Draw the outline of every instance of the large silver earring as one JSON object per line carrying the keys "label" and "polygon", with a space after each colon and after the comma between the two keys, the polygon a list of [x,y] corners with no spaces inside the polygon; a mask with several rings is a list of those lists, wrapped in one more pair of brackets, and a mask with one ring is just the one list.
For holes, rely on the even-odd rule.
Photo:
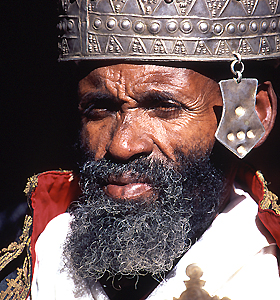
{"label": "large silver earring", "polygon": [[[258,80],[254,78],[242,78],[242,74],[244,70],[244,65],[241,59],[241,55],[238,53],[233,53],[235,57],[231,64],[231,70],[234,75],[234,79],[220,80],[219,84],[223,100],[223,108],[222,117],[215,135],[216,139],[241,159],[245,157],[263,136],[265,132],[265,130],[255,110],[256,98],[256,93],[258,84]],[[235,69],[239,67],[239,71]]]}

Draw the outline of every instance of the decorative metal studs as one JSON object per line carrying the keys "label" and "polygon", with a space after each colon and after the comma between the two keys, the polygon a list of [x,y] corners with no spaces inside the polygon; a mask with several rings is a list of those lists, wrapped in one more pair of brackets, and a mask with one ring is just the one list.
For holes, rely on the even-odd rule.
{"label": "decorative metal studs", "polygon": [[237,117],[241,117],[245,114],[245,110],[242,106],[238,106],[235,110],[235,113]]}
{"label": "decorative metal studs", "polygon": [[240,146],[236,149],[240,157],[241,158],[245,156],[246,156],[246,155],[248,152],[244,146],[242,145]]}
{"label": "decorative metal studs", "polygon": [[99,53],[101,52],[99,43],[96,36],[95,36],[91,34],[89,34],[88,37],[88,52],[93,53]]}
{"label": "decorative metal studs", "polygon": [[213,31],[216,35],[220,35],[223,31],[223,27],[222,24],[217,23],[213,25]]}
{"label": "decorative metal studs", "polygon": [[277,26],[277,24],[276,20],[272,20],[270,24],[271,31],[272,29],[273,31],[276,30]]}
{"label": "decorative metal studs", "polygon": [[181,31],[185,33],[190,33],[192,30],[192,25],[190,21],[183,21],[180,26]]}
{"label": "decorative metal studs", "polygon": [[147,52],[145,45],[141,39],[139,38],[134,38],[133,37],[132,42],[130,46],[130,53],[137,54],[142,54]]}
{"label": "decorative metal studs", "polygon": [[[110,42],[106,53],[108,38],[114,33],[124,49],[118,55],[127,61],[135,59],[135,51],[130,50],[129,46],[133,37],[137,38],[141,36],[147,48],[147,53],[141,50],[143,59],[152,61],[159,57],[157,53],[150,51],[152,45],[157,38],[165,42],[168,55],[159,59],[177,61],[231,61],[233,49],[243,55],[246,60],[264,59],[280,57],[280,46],[279,42],[280,30],[280,0],[136,0],[58,0],[61,4],[58,23],[59,44],[62,45],[62,40],[65,36],[69,45],[69,52],[66,57],[61,54],[59,60],[100,59],[95,55],[95,51],[88,53],[88,32],[95,33],[102,50],[102,59],[112,59],[118,51],[118,47],[112,48]],[[177,44],[173,52],[174,45],[179,39],[185,46]],[[269,49],[265,39],[260,42],[265,37],[270,45]],[[203,45],[197,41],[204,41]],[[71,19],[74,23],[68,23]]]}
{"label": "decorative metal studs", "polygon": [[150,33],[155,34],[156,34],[160,31],[161,25],[159,22],[152,22],[148,28],[150,32]]}
{"label": "decorative metal studs", "polygon": [[234,34],[236,29],[235,24],[233,23],[229,23],[226,28],[227,32],[230,34]]}
{"label": "decorative metal studs", "polygon": [[167,50],[165,46],[164,41],[159,39],[156,39],[151,50],[153,53],[158,54],[167,54]]}
{"label": "decorative metal studs", "polygon": [[102,25],[102,20],[100,18],[96,18],[93,23],[93,28],[98,29],[100,29]]}
{"label": "decorative metal studs", "polygon": [[276,52],[280,52],[280,36],[276,36],[275,39],[276,48]]}
{"label": "decorative metal studs", "polygon": [[266,37],[262,37],[260,40],[260,44],[259,53],[265,55],[269,54],[271,50],[270,47],[269,43]]}
{"label": "decorative metal studs", "polygon": [[270,6],[271,13],[275,14],[275,12],[277,8],[278,4],[278,0],[268,0],[269,8]]}
{"label": "decorative metal studs", "polygon": [[74,21],[73,20],[69,20],[67,24],[67,28],[70,32],[74,27]]}
{"label": "decorative metal studs", "polygon": [[255,135],[253,131],[252,130],[248,130],[250,131],[247,131],[247,136],[250,140],[251,139],[255,138]]}
{"label": "decorative metal studs", "polygon": [[141,21],[136,21],[133,28],[136,33],[141,33],[143,32],[145,28],[145,24]]}
{"label": "decorative metal studs", "polygon": [[209,25],[206,21],[202,21],[198,23],[198,29],[203,33],[204,33],[208,32],[209,28]]}
{"label": "decorative metal studs", "polygon": [[232,52],[228,44],[225,40],[220,40],[217,48],[215,54],[218,55],[227,55]]}
{"label": "decorative metal studs", "polygon": [[265,31],[267,30],[269,25],[267,21],[262,21],[261,24],[261,28],[264,32]]}
{"label": "decorative metal studs", "polygon": [[111,35],[108,39],[107,46],[105,52],[108,52],[114,54],[121,54],[119,53],[123,52],[123,49],[121,43],[118,41],[116,37],[112,36]]}
{"label": "decorative metal studs", "polygon": [[215,135],[220,142],[240,158],[242,158],[254,147],[264,134],[265,130],[255,111],[256,93],[258,83],[257,79],[252,79],[244,78],[238,83],[232,79],[219,81],[219,85],[221,90],[223,101],[223,111],[221,120]]}
{"label": "decorative metal studs", "polygon": [[227,139],[232,142],[235,140],[235,135],[233,133],[229,133],[227,136]]}
{"label": "decorative metal studs", "polygon": [[106,25],[107,29],[109,30],[113,30],[116,26],[117,22],[116,19],[112,18],[111,18],[107,20]]}
{"label": "decorative metal studs", "polygon": [[252,47],[248,41],[247,39],[241,39],[239,42],[239,44],[237,52],[242,55],[248,55],[252,53],[253,52],[253,48]]}
{"label": "decorative metal studs", "polygon": [[256,6],[258,2],[258,0],[241,0],[242,5],[244,9],[248,15],[252,15],[254,12],[256,8]]}
{"label": "decorative metal studs", "polygon": [[177,31],[178,29],[178,23],[176,21],[172,20],[168,22],[166,26],[166,28],[168,32],[173,33]]}
{"label": "decorative metal studs", "polygon": [[239,133],[238,131],[236,135],[239,140],[244,140],[245,139],[245,135],[244,131],[239,131]]}
{"label": "decorative metal studs", "polygon": [[247,28],[247,25],[244,23],[242,22],[238,24],[238,28],[241,33],[242,33],[246,32]]}
{"label": "decorative metal studs", "polygon": [[222,24],[217,23],[213,25],[213,32],[218,35],[223,33],[224,29]]}
{"label": "decorative metal studs", "polygon": [[131,21],[128,19],[125,19],[121,20],[121,21],[119,25],[122,30],[126,30],[125,31],[130,29],[131,25]]}
{"label": "decorative metal studs", "polygon": [[61,21],[57,24],[57,29],[61,31],[63,30],[63,25]]}
{"label": "decorative metal studs", "polygon": [[250,21],[249,27],[252,32],[257,32],[258,29],[258,25],[256,21],[252,21],[251,23]]}
{"label": "decorative metal studs", "polygon": [[62,24],[62,28],[65,33],[67,30],[67,25],[66,21],[63,21]]}
{"label": "decorative metal studs", "polygon": [[198,41],[197,44],[196,48],[194,53],[197,55],[211,55],[211,53],[209,49],[205,43],[204,41]]}
{"label": "decorative metal studs", "polygon": [[172,53],[174,54],[181,55],[185,55],[187,52],[184,42],[180,40],[177,40],[174,45]]}

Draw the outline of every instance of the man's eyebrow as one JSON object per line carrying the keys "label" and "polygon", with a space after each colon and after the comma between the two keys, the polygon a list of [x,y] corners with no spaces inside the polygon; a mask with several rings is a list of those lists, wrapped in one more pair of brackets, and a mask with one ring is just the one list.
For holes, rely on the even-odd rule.
{"label": "man's eyebrow", "polygon": [[111,94],[102,92],[89,92],[81,96],[80,97],[80,102],[79,107],[83,109],[93,105],[93,106],[98,107],[106,107],[110,105],[115,106],[116,106],[118,102],[119,102],[117,98]]}

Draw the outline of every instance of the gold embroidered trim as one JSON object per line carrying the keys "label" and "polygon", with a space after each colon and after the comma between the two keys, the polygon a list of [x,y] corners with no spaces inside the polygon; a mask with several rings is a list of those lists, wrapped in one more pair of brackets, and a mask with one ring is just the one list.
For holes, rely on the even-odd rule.
{"label": "gold embroidered trim", "polygon": [[31,194],[36,188],[38,184],[38,178],[40,174],[41,173],[34,175],[27,179],[27,183],[25,189],[24,188],[24,192],[28,198]]}
{"label": "gold embroidered trim", "polygon": [[267,186],[267,182],[265,181],[264,177],[260,171],[255,172],[262,183],[264,187],[264,194],[263,198],[260,202],[260,208],[263,209],[272,209],[276,214],[280,215],[280,206],[278,203],[278,196],[268,190]]}
{"label": "gold embroidered trim", "polygon": [[32,219],[30,215],[25,217],[23,232],[19,239],[18,243],[14,242],[9,245],[8,248],[4,248],[0,253],[1,254],[0,263],[0,271],[10,262],[14,259],[18,257],[23,251],[26,248],[27,255],[24,260],[22,268],[17,268],[17,277],[14,279],[6,279],[7,283],[7,289],[0,292],[0,300],[25,300],[27,297],[30,289],[31,283],[31,275],[32,271],[30,249],[31,236],[30,238],[29,233],[32,223]]}
{"label": "gold embroidered trim", "polygon": [[[205,281],[200,279],[200,278],[203,274],[202,270],[196,265],[194,264],[190,264],[186,269],[186,273],[190,280],[184,282],[186,289],[180,296],[178,299],[174,297],[173,296],[173,300],[194,300],[192,299],[201,300],[219,300],[221,299],[217,296],[215,296],[211,297],[202,287],[205,285]],[[220,300],[230,300],[228,297],[224,297]]]}
{"label": "gold embroidered trim", "polygon": [[1,257],[0,258],[0,271],[10,262],[19,256],[23,251],[27,244],[31,243],[30,242],[29,232],[32,224],[32,217],[30,216],[26,216],[24,222],[23,232],[19,238],[19,242],[13,242],[7,247],[9,248],[3,248],[0,253]]}
{"label": "gold embroidered trim", "polygon": [[6,279],[7,281],[7,289],[4,291],[0,292],[0,299],[7,300],[25,300],[27,297],[30,289],[31,275],[31,261],[29,255],[25,258],[24,263],[22,268],[17,268],[17,277],[14,279]]}

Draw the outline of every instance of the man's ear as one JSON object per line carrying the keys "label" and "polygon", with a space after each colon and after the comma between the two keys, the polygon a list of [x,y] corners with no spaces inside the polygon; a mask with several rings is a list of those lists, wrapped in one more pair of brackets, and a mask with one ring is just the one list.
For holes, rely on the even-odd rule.
{"label": "man's ear", "polygon": [[263,125],[265,130],[265,134],[262,138],[255,146],[256,147],[260,146],[266,139],[271,131],[274,125],[276,117],[277,111],[277,97],[273,89],[271,82],[267,81],[258,86],[258,88],[256,98],[256,104],[255,108],[259,118]]}

